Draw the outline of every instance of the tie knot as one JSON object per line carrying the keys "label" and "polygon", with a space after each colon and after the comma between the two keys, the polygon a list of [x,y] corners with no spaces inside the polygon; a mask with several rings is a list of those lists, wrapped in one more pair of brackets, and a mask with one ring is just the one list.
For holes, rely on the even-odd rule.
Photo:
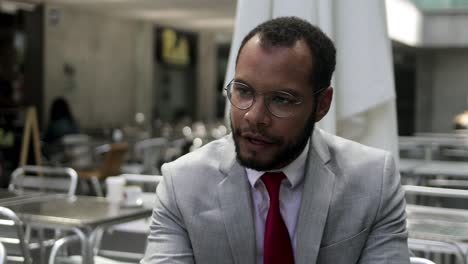
{"label": "tie knot", "polygon": [[263,182],[265,185],[270,197],[270,199],[273,197],[278,197],[280,186],[282,181],[285,177],[284,173],[282,172],[268,172],[264,174],[263,174],[261,178]]}

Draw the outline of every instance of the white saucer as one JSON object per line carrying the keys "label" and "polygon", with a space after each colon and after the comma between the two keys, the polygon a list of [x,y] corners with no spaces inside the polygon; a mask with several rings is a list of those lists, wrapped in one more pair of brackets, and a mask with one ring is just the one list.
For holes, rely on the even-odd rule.
{"label": "white saucer", "polygon": [[143,206],[143,201],[141,198],[139,199],[134,203],[127,203],[123,201],[121,204],[122,207],[139,207]]}

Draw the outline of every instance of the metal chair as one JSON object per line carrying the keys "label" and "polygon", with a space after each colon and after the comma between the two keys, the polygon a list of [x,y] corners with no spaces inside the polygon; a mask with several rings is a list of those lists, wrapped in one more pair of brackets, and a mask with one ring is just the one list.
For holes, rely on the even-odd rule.
{"label": "metal chair", "polygon": [[135,145],[135,152],[136,156],[141,158],[143,165],[143,169],[142,173],[151,174],[160,174],[159,165],[161,161],[163,161],[166,148],[167,148],[169,143],[167,139],[162,137],[160,138],[156,138],[146,139],[139,142]]}
{"label": "metal chair", "polygon": [[[433,253],[445,255],[455,255],[457,258],[457,263],[468,263],[468,246],[465,242],[468,237],[468,231],[465,224],[468,219],[468,210],[440,207],[438,203],[430,203],[429,206],[425,200],[425,205],[413,204],[407,204],[406,210],[407,216],[407,225],[409,232],[409,236],[408,243],[410,250],[422,252],[426,254]],[[426,197],[463,199],[464,200],[468,199],[468,190],[441,188],[423,186],[405,185],[403,187],[407,195],[417,195]]]}
{"label": "metal chair", "polygon": [[453,241],[439,241],[427,239],[423,239],[409,238],[408,241],[408,245],[409,249],[413,252],[423,252],[423,257],[427,258],[433,253],[455,255],[457,263],[461,263],[466,264],[465,253],[466,249],[460,243]]}
{"label": "metal chair", "polygon": [[[69,237],[64,237],[58,240],[54,245],[51,250],[48,262],[48,264],[80,264],[83,262],[81,256],[75,255],[71,256],[61,255],[61,250],[66,246],[73,243],[76,243],[80,240],[75,236],[67,236]],[[131,262],[125,262],[111,259],[99,256],[94,256],[93,260],[95,264],[127,264],[136,263],[135,261]]]}
{"label": "metal chair", "polygon": [[158,184],[159,184],[163,177],[160,175],[154,175],[132,174],[120,174],[122,175],[118,176],[124,178],[127,185],[137,185],[141,187],[142,187],[143,191],[146,192],[151,192],[152,195],[154,195],[154,192]]}
{"label": "metal chair", "polygon": [[1,242],[0,245],[0,264],[5,264],[6,262],[6,252],[5,248]]}
{"label": "metal chair", "polygon": [[109,176],[115,176],[121,174],[121,167],[124,161],[125,156],[128,151],[128,143],[114,143],[112,144],[108,144],[101,146],[96,149],[97,152],[103,154],[103,159],[100,165],[96,169],[92,170],[82,171],[78,171],[78,176],[82,179],[91,181],[92,186],[96,195],[99,196],[103,196],[103,191],[100,182]]}
{"label": "metal chair", "polygon": [[[150,218],[112,226],[102,232],[97,232],[98,235],[95,237],[94,260],[96,264],[112,264],[135,263],[139,261],[143,256],[143,252],[132,252],[129,249],[128,240],[131,239],[133,247],[144,249],[149,230]],[[143,193],[144,206],[152,206],[152,202],[155,197],[154,192],[156,187],[162,179],[162,176],[156,175],[124,174],[114,177],[121,177],[125,179],[126,184],[137,185],[147,189],[151,189],[151,193]],[[75,236],[69,236],[59,239],[52,247],[49,260],[49,264],[66,263],[81,263],[81,256],[61,256],[62,249],[68,245],[75,244],[80,240]],[[111,243],[106,243],[108,241]]]}
{"label": "metal chair", "polygon": [[[5,207],[0,207],[0,226],[4,229],[8,229],[0,232],[0,243],[3,243],[6,247],[10,255],[7,256],[6,259],[13,262],[21,262],[31,264],[32,262],[28,245],[29,244],[24,234],[24,226],[22,222],[13,211]],[[12,252],[18,253],[17,255]]]}
{"label": "metal chair", "polygon": [[436,264],[430,260],[423,258],[415,257],[411,257],[410,259],[410,263],[413,264]]}
{"label": "metal chair", "polygon": [[93,163],[93,149],[91,141],[91,137],[85,134],[72,134],[63,136],[61,140],[63,147],[63,157],[61,157],[62,162],[66,162],[70,166],[77,169],[81,169],[90,167]]}
{"label": "metal chair", "polygon": [[16,169],[12,172],[11,179],[9,186],[9,190],[29,190],[44,191],[66,193],[71,196],[75,195],[78,179],[77,172],[71,168],[59,167],[32,166],[28,165]]}
{"label": "metal chair", "polygon": [[[14,170],[12,174],[10,183],[9,190],[18,190],[22,191],[26,190],[35,191],[59,193],[63,193],[69,196],[74,196],[77,188],[78,176],[76,171],[70,168],[60,167],[26,166],[24,166]],[[46,253],[46,247],[52,246],[55,241],[63,235],[61,232],[53,229],[47,229],[35,228],[33,229],[27,224],[24,231],[25,240],[28,241],[27,246],[29,250],[40,250],[40,255],[44,260]]]}

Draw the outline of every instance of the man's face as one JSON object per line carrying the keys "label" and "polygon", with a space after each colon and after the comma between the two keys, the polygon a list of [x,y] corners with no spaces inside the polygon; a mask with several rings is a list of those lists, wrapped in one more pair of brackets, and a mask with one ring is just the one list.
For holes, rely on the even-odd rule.
{"label": "man's face", "polygon": [[315,121],[313,88],[310,81],[311,63],[311,55],[305,41],[297,41],[293,47],[263,47],[258,36],[254,36],[244,46],[239,56],[236,68],[235,81],[244,83],[253,88],[256,93],[264,93],[280,91],[285,91],[302,99],[302,103],[293,116],[284,118],[279,118],[271,114],[265,105],[264,97],[257,95],[253,104],[249,109],[242,110],[231,105],[231,122],[238,160],[244,166],[258,170],[269,170],[282,168],[295,159],[302,151],[313,129]]}

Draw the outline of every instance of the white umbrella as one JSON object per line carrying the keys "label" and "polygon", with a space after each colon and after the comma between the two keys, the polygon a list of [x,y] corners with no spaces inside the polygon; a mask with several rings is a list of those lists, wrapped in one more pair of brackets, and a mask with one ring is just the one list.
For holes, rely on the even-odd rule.
{"label": "white umbrella", "polygon": [[325,0],[258,0],[254,1],[238,0],[235,28],[226,78],[226,83],[234,77],[235,60],[240,43],[243,37],[258,24],[271,18],[282,16],[298,16],[318,26],[329,36],[334,40],[337,50],[337,66],[333,85],[335,89],[334,100],[331,111],[327,115],[325,119],[320,122],[319,126],[332,133],[372,146],[388,150],[392,152],[398,160],[398,145],[393,68],[392,64],[391,43],[387,33],[385,5],[385,1],[365,0],[347,1]]}

